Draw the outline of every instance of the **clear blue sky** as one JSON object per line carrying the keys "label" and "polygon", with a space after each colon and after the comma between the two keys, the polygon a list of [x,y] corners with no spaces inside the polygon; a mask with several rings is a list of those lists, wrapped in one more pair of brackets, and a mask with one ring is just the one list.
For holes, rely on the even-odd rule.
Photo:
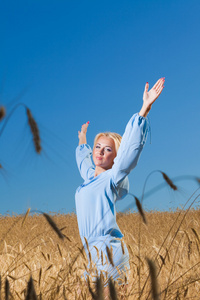
{"label": "clear blue sky", "polygon": [[[130,176],[130,191],[140,197],[145,179],[150,172],[157,169],[164,171],[172,178],[187,175],[200,176],[200,136],[199,131],[200,109],[200,0],[171,0],[165,1],[146,0],[124,1],[119,0],[83,1],[51,0],[47,1],[17,1],[1,1],[0,8],[1,27],[0,32],[1,45],[0,50],[0,104],[6,106],[8,113],[15,103],[23,102],[30,108],[40,128],[43,150],[40,156],[34,153],[32,141],[23,107],[18,108],[8,123],[0,139],[0,162],[4,168],[0,174],[1,213],[23,213],[30,207],[37,210],[59,212],[71,212],[75,210],[74,192],[82,181],[76,166],[74,154],[78,141],[77,133],[83,123],[89,120],[88,143],[92,145],[94,136],[101,131],[115,131],[122,134],[131,115],[139,110],[142,104],[143,89],[146,81],[152,86],[159,77],[166,76],[165,89],[150,113],[151,129],[151,145],[149,137],[137,167]],[[174,194],[167,187],[145,200],[145,208],[150,209],[168,209],[181,205],[198,186],[194,181],[189,180],[178,181],[179,191]],[[148,181],[147,190],[163,182],[161,176],[155,173]],[[119,204],[119,209],[123,209],[131,200],[127,198]]]}

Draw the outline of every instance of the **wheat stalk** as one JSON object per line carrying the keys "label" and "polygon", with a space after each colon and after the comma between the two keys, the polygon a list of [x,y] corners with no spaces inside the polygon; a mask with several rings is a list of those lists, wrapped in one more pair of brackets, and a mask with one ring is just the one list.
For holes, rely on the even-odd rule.
{"label": "wheat stalk", "polygon": [[1,296],[2,288],[2,282],[1,273],[0,276],[0,300],[1,300]]}
{"label": "wheat stalk", "polygon": [[48,214],[44,213],[43,214],[43,215],[46,219],[47,221],[56,233],[60,239],[64,239],[64,236],[56,224],[53,220]]}
{"label": "wheat stalk", "polygon": [[103,287],[101,276],[99,277],[97,277],[96,280],[96,292],[95,299],[98,300],[104,300]]}
{"label": "wheat stalk", "polygon": [[21,226],[22,228],[29,214],[30,210],[30,209],[29,207],[26,213],[22,222],[22,224]]}
{"label": "wheat stalk", "polygon": [[5,286],[5,300],[9,300],[10,296],[10,285],[8,280],[6,277]]}
{"label": "wheat stalk", "polygon": [[1,106],[0,109],[0,121],[2,121],[6,114],[6,110],[4,106]]}
{"label": "wheat stalk", "polygon": [[125,253],[124,244],[122,240],[121,243],[121,247],[123,256]]}
{"label": "wheat stalk", "polygon": [[138,198],[134,196],[136,204],[136,205],[141,216],[144,223],[147,224],[146,218],[141,204]]}
{"label": "wheat stalk", "polygon": [[41,145],[41,141],[40,137],[39,130],[38,126],[34,118],[33,117],[31,112],[29,108],[26,107],[26,111],[28,119],[28,123],[30,127],[31,133],[32,131],[34,145],[35,149],[38,154],[40,153],[42,149]]}
{"label": "wheat stalk", "polygon": [[85,243],[86,243],[86,247],[88,252],[90,264],[92,261],[91,252],[90,251],[88,242],[86,237],[84,237]]}
{"label": "wheat stalk", "polygon": [[113,254],[109,247],[107,245],[106,247],[107,256],[108,258],[110,263],[114,268]]}
{"label": "wheat stalk", "polygon": [[191,228],[192,231],[195,236],[195,237],[199,244],[200,244],[200,239],[198,234],[196,230],[194,229],[196,228]]}
{"label": "wheat stalk", "polygon": [[57,244],[57,246],[60,256],[63,257],[61,249],[59,244]]}
{"label": "wheat stalk", "polygon": [[41,282],[42,272],[42,267],[41,267],[39,272],[39,276],[38,281],[40,287]]}
{"label": "wheat stalk", "polygon": [[25,300],[37,300],[37,296],[35,290],[33,281],[32,276],[31,276],[28,283],[27,288],[27,294]]}
{"label": "wheat stalk", "polygon": [[95,246],[93,246],[95,249],[97,253],[97,254],[98,261],[100,256],[99,255],[99,251],[97,247]]}
{"label": "wheat stalk", "polygon": [[164,179],[169,186],[175,191],[177,190],[177,187],[167,175],[167,174],[161,171],[160,171],[163,176]]}
{"label": "wheat stalk", "polygon": [[110,277],[109,282],[109,286],[110,298],[113,300],[118,300],[117,293],[112,279]]}
{"label": "wheat stalk", "polygon": [[66,294],[66,290],[64,285],[63,288],[63,296],[64,300],[67,300]]}
{"label": "wheat stalk", "polygon": [[151,280],[151,288],[152,296],[153,300],[158,300],[160,299],[158,289],[158,285],[156,273],[156,267],[154,262],[148,258],[147,257],[147,262],[149,267],[149,271]]}

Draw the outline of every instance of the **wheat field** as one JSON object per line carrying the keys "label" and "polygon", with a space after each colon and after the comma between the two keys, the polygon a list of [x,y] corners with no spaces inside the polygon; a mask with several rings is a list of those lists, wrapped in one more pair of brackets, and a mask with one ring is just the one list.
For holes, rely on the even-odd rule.
{"label": "wheat field", "polygon": [[[104,289],[103,284],[107,283],[106,278],[91,278],[84,279],[84,272],[87,268],[88,262],[80,240],[76,216],[75,214],[60,214],[30,213],[29,209],[25,215],[0,216],[0,299],[23,299],[27,300],[44,299],[122,299],[199,299],[200,285],[200,273],[199,269],[200,261],[200,234],[199,224],[200,210],[191,209],[193,203],[200,197],[199,193],[195,199],[188,199],[188,209],[184,208],[173,212],[159,212],[155,211],[144,213],[141,202],[134,196],[139,213],[118,213],[117,220],[120,228],[124,235],[124,241],[128,247],[130,259],[130,272],[125,275],[125,284],[119,285],[110,280]],[[0,105],[0,121],[5,120],[0,131],[0,137],[4,130],[10,117],[19,106],[24,106],[36,154],[40,154],[42,150],[39,128],[29,108],[24,103],[17,103],[7,116],[5,107]],[[166,174],[158,170],[150,173],[145,182],[152,173],[160,172],[166,182],[174,191],[178,189]],[[108,251],[107,263],[112,263],[112,256]],[[4,167],[0,162],[0,169],[4,171]],[[198,177],[194,179],[200,183]]]}
{"label": "wheat field", "polygon": [[[78,229],[76,214],[51,214],[49,222],[45,216],[41,214],[25,215],[27,216],[1,216],[0,221],[0,231],[1,241],[0,245],[1,299],[37,299],[90,299],[94,298],[95,284],[91,282],[86,283],[82,276],[87,264],[87,260],[83,251]],[[124,239],[129,251],[131,268],[126,289],[116,286],[115,288],[116,294],[111,295],[112,299],[199,299],[200,289],[200,230],[199,226],[200,210],[179,210],[174,212],[158,212],[154,211],[146,213],[147,225],[143,224],[140,216],[136,213],[118,213],[117,222],[124,235]],[[35,291],[35,297],[27,298],[28,281],[30,285],[30,277]],[[62,236],[60,238],[55,229],[51,225],[51,219],[55,222]],[[149,261],[152,263],[155,272],[153,276]],[[157,289],[157,294],[153,293],[153,289]],[[104,299],[99,297],[95,299]]]}
{"label": "wheat field", "polygon": [[[52,214],[48,215],[44,213],[31,214],[29,209],[25,215],[0,216],[0,299],[24,299],[28,300],[43,299],[122,299],[199,299],[200,289],[200,273],[199,269],[200,261],[200,234],[199,224],[200,210],[191,209],[193,203],[200,197],[199,193],[194,200],[188,199],[189,207],[173,212],[159,212],[155,211],[144,213],[141,203],[134,195],[139,213],[119,213],[116,218],[120,228],[124,235],[123,239],[129,249],[130,263],[130,272],[124,275],[126,284],[122,285],[114,284],[111,279],[107,287],[103,288],[106,278],[89,278],[85,280],[83,275],[88,263],[79,235],[76,214]],[[30,131],[32,135],[35,152],[39,155],[42,151],[39,128],[29,108],[24,103],[17,103],[8,115],[5,106],[0,106],[0,121],[4,121],[0,129],[0,137],[10,118],[18,107],[23,106],[25,110]],[[145,182],[152,173],[160,172],[167,183],[174,191],[178,189],[165,173],[157,170],[150,173]],[[108,254],[107,260],[111,263],[112,257]],[[0,163],[0,169],[4,171],[4,166]],[[193,178],[199,182],[199,178]]]}

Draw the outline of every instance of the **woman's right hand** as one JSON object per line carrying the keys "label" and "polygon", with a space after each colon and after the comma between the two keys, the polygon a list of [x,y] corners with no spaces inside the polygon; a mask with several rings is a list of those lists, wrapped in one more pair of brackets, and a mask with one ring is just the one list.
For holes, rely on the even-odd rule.
{"label": "woman's right hand", "polygon": [[79,145],[84,144],[88,143],[87,142],[86,137],[87,129],[89,125],[89,120],[88,122],[82,125],[81,130],[82,131],[78,131]]}

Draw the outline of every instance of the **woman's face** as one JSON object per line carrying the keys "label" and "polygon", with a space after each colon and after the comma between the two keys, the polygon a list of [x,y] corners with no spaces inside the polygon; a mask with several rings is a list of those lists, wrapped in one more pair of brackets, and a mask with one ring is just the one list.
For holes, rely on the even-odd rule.
{"label": "woman's face", "polygon": [[103,136],[101,136],[97,141],[96,145],[94,146],[93,153],[93,160],[96,167],[100,167],[105,170],[111,169],[113,164],[114,158],[115,158],[117,153],[116,152],[114,140],[111,138]]}

